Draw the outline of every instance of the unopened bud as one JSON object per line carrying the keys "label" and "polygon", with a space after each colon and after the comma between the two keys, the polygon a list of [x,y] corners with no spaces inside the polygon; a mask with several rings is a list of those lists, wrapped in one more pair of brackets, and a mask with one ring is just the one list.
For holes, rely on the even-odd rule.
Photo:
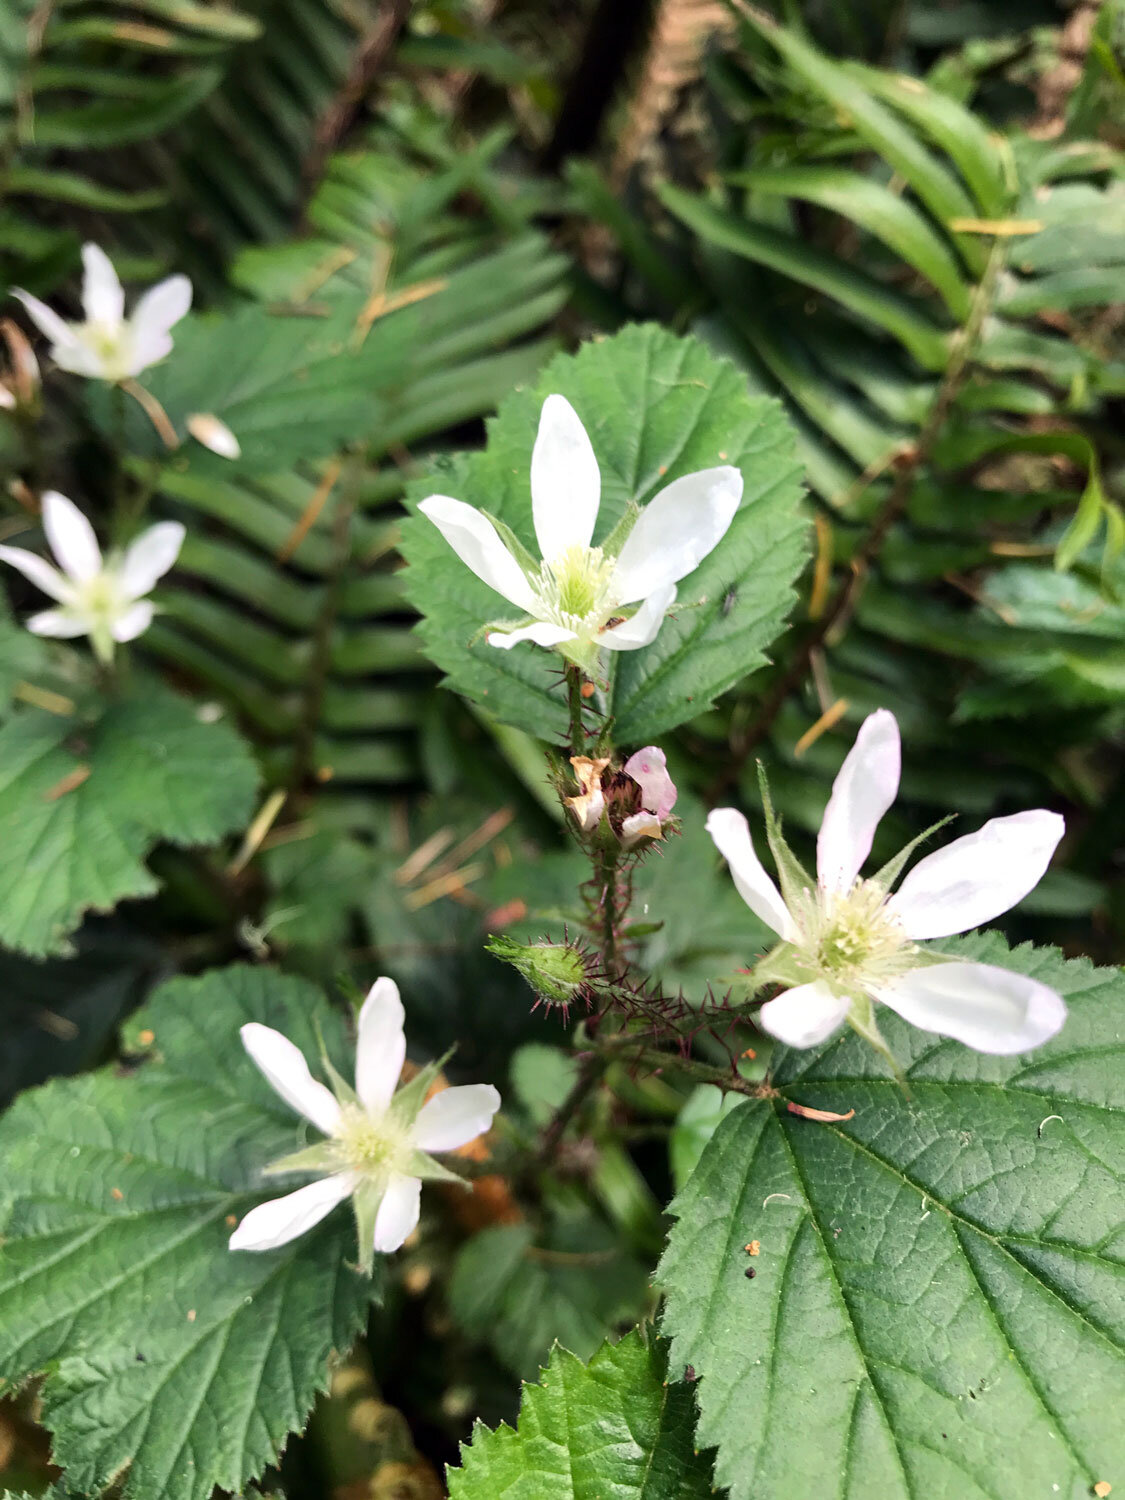
{"label": "unopened bud", "polygon": [[541,1001],[550,1006],[567,1006],[578,1003],[587,1004],[592,996],[593,960],[575,945],[544,942],[523,945],[502,934],[494,934],[485,946],[495,956],[514,967],[522,974]]}
{"label": "unopened bud", "polygon": [[215,415],[210,413],[192,413],[186,420],[187,429],[192,437],[219,456],[231,460],[236,460],[242,455],[239,442],[229,427]]}

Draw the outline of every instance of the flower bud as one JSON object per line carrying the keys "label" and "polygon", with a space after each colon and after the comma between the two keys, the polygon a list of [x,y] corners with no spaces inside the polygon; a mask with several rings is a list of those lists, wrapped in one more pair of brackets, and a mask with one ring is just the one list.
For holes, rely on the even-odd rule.
{"label": "flower bud", "polygon": [[227,425],[212,413],[193,413],[186,418],[186,426],[189,433],[202,445],[218,455],[229,460],[237,460],[241,455],[241,447],[236,437]]}
{"label": "flower bud", "polygon": [[588,1004],[592,997],[593,959],[575,945],[544,942],[523,945],[502,934],[493,934],[486,945],[488,951],[520,972],[542,1002],[549,1006],[565,1007],[577,1003]]}

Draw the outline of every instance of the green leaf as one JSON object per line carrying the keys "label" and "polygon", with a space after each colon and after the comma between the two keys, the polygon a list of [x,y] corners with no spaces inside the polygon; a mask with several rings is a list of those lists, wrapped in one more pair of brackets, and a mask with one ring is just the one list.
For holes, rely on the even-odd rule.
{"label": "green leaf", "polygon": [[544,1127],[567,1097],[577,1077],[577,1064],[574,1056],[558,1048],[530,1042],[513,1053],[510,1068],[510,1079],[513,1092],[534,1125]]}
{"label": "green leaf", "polygon": [[209,845],[241,826],[250,817],[258,776],[244,744],[227,724],[201,721],[191,703],[149,683],[142,693],[107,702],[93,723],[31,709],[18,713],[0,728],[0,942],[37,956],[68,952],[66,937],[88,909],[109,910],[123,898],[154,894],[158,883],[142,862],[155,842],[161,839],[184,845]]}
{"label": "green leaf", "polygon": [[733,1109],[747,1102],[745,1094],[724,1092],[714,1085],[702,1084],[694,1089],[678,1115],[669,1137],[670,1166],[677,1192],[682,1190],[696,1168],[706,1146],[722,1122]]}
{"label": "green leaf", "polygon": [[[753,28],[770,41],[807,87],[834,107],[839,117],[903,178],[942,225],[956,218],[974,216],[975,205],[957,177],[889,110],[865,88],[850,71],[760,11],[740,11]],[[966,264],[978,270],[983,262],[983,250],[962,235],[959,241]]]}
{"label": "green leaf", "polygon": [[911,300],[836,257],[791,235],[755,222],[667,183],[660,188],[661,200],[689,229],[723,248],[767,266],[832,297],[853,313],[896,336],[924,369],[943,370],[949,356],[948,337]]}
{"label": "green leaf", "polygon": [[[530,547],[534,547],[528,474],[542,400],[551,392],[566,394],[587,426],[601,470],[602,498],[595,543],[609,534],[631,500],[642,504],[679,475],[726,462],[739,466],[746,484],[742,504],[727,535],[699,568],[679,585],[679,605],[648,649],[602,655],[609,678],[605,709],[616,718],[617,739],[639,744],[702,712],[712,699],[762,663],[792,601],[792,582],[802,562],[805,533],[790,429],[776,404],[748,396],[744,378],[731,363],[718,360],[695,340],[681,339],[652,325],[638,325],[549,364],[535,391],[516,391],[490,425],[487,451],[463,457],[410,488],[414,503],[438,489],[498,515]],[[562,737],[567,720],[557,655],[526,644],[505,652],[473,640],[484,623],[512,608],[467,570],[429,521],[415,514],[403,527],[407,593],[425,617],[420,629],[428,653],[447,674],[449,685],[486,706],[490,714],[544,737]]]}
{"label": "green leaf", "polygon": [[710,1464],[692,1450],[693,1405],[689,1389],[669,1385],[664,1346],[646,1345],[640,1333],[634,1331],[615,1345],[605,1345],[585,1367],[568,1351],[556,1348],[538,1386],[525,1386],[518,1426],[490,1431],[478,1422],[471,1444],[461,1447],[462,1468],[447,1470],[451,1500],[574,1500],[711,1500]]}
{"label": "green leaf", "polygon": [[345,1263],[355,1256],[355,1229],[347,1209],[337,1209],[319,1228],[274,1253],[231,1253],[226,1246],[233,1220],[277,1189],[261,1182],[261,1168],[296,1144],[298,1123],[246,1057],[237,1030],[251,1019],[274,1026],[315,1057],[318,1027],[334,1060],[343,1066],[346,1048],[342,1021],[310,984],[261,969],[240,967],[167,983],[129,1024],[127,1040],[151,1057],[133,1076],[113,1068],[25,1093],[0,1124],[0,1218],[5,1242],[0,1274],[0,1377],[15,1384],[43,1371],[43,1418],[54,1435],[54,1455],[76,1490],[100,1489],[125,1469],[125,1500],[207,1500],[215,1486],[234,1491],[272,1462],[324,1388],[329,1354],[347,1349],[360,1327],[372,1287]]}
{"label": "green leaf", "polygon": [[896,74],[856,62],[848,62],[844,66],[846,72],[921,128],[945,151],[960,170],[986,216],[1002,217],[1014,192],[1005,175],[1006,156],[1012,155],[1007,139],[991,129],[981,118],[955,99],[913,76]]}
{"label": "green leaf", "polygon": [[962,322],[967,316],[972,296],[950,247],[921,212],[886,186],[857,172],[824,165],[795,165],[733,174],[731,179],[759,193],[779,194],[818,204],[844,216],[880,239],[937,288],[954,318]]}
{"label": "green leaf", "polygon": [[[849,1032],[810,1052],[775,1052],[777,1098],[736,1108],[721,1124],[671,1210],[678,1220],[660,1268],[673,1366],[691,1362],[699,1375],[700,1443],[719,1446],[715,1475],[735,1500],[801,1495],[878,1495],[881,1500],[964,1500],[964,1496],[1087,1495],[1095,1482],[1125,1477],[1125,1430],[1105,1417],[1125,1402],[1120,1228],[1121,1174],[1125,1163],[1124,976],[1029,945],[1010,951],[996,933],[942,943],[942,950],[1030,974],[1064,994],[1071,1014],[1060,1036],[1019,1058],[985,1056],[906,1026],[885,1009],[879,1023],[905,1069],[911,1096],[906,1100],[876,1054]],[[833,1125],[798,1117],[786,1110],[789,1100],[855,1117]],[[753,1238],[761,1248],[751,1267],[742,1247]]]}
{"label": "green leaf", "polygon": [[648,1288],[645,1268],[621,1245],[607,1225],[589,1213],[559,1213],[551,1221],[538,1244],[532,1227],[526,1224],[491,1227],[471,1238],[459,1253],[448,1289],[451,1311],[465,1333],[490,1344],[504,1363],[523,1379],[533,1378],[556,1341],[587,1359],[609,1333],[641,1316]]}

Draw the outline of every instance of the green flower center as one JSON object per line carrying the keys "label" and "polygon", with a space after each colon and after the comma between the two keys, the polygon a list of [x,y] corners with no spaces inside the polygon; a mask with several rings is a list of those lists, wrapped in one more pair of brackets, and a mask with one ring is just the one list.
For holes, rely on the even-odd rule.
{"label": "green flower center", "polygon": [[74,328],[80,339],[93,354],[103,363],[107,377],[120,380],[128,375],[132,343],[130,326],[126,321],[119,324],[108,324],[100,322],[87,322]]}
{"label": "green flower center", "polygon": [[543,609],[543,616],[576,631],[584,623],[590,631],[597,631],[613,606],[610,589],[616,560],[606,557],[600,548],[574,546],[565,550],[550,561],[542,563],[539,580],[534,585]]}
{"label": "green flower center", "polygon": [[886,890],[876,882],[859,880],[846,892],[818,892],[818,900],[805,925],[807,937],[798,944],[805,967],[841,991],[854,992],[908,970],[913,947],[898,921],[886,911]]}
{"label": "green flower center", "polygon": [[342,1166],[370,1177],[384,1177],[396,1170],[401,1170],[408,1160],[411,1148],[407,1135],[387,1114],[376,1120],[358,1105],[344,1105],[342,1119],[335,1138],[336,1151]]}
{"label": "green flower center", "polygon": [[127,605],[115,576],[112,572],[102,571],[77,586],[76,591],[78,600],[83,611],[93,617],[104,619],[112,619]]}

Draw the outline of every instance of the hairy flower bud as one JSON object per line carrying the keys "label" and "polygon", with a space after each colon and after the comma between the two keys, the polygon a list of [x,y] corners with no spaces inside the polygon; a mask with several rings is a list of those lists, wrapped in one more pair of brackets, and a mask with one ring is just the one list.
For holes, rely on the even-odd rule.
{"label": "hairy flower bud", "polygon": [[576,1003],[588,1004],[593,996],[594,960],[576,945],[545,942],[521,944],[502,934],[494,934],[486,945],[488,951],[520,972],[545,1005],[566,1007]]}

